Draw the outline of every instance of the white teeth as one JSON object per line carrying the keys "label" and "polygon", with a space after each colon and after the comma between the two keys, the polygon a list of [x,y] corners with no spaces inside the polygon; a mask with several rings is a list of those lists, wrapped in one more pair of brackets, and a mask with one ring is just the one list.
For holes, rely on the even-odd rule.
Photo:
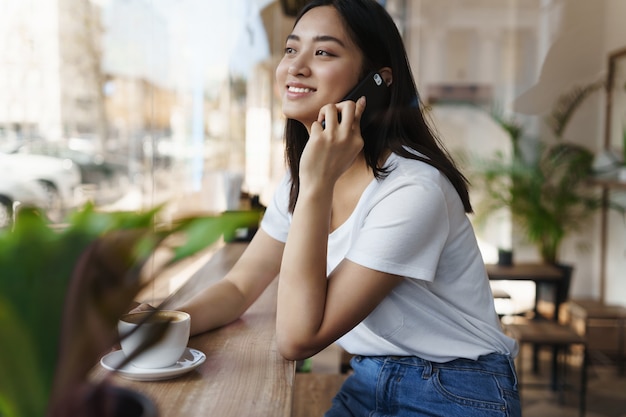
{"label": "white teeth", "polygon": [[301,88],[289,86],[288,89],[288,91],[298,93],[308,93],[314,91],[313,89],[307,88]]}

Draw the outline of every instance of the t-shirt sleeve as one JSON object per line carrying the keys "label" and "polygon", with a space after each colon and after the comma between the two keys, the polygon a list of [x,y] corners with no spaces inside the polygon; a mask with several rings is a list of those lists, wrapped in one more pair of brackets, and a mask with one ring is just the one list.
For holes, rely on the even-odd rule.
{"label": "t-shirt sleeve", "polygon": [[266,209],[261,222],[261,228],[271,237],[281,242],[286,242],[291,220],[291,215],[288,210],[290,185],[288,173],[283,178],[278,186],[270,203]]}
{"label": "t-shirt sleeve", "polygon": [[355,224],[355,236],[348,252],[346,258],[365,267],[393,274],[429,281],[434,279],[439,260],[449,234],[450,224],[444,191],[434,182],[415,183],[414,181],[399,184],[388,189],[376,197],[363,219]]}

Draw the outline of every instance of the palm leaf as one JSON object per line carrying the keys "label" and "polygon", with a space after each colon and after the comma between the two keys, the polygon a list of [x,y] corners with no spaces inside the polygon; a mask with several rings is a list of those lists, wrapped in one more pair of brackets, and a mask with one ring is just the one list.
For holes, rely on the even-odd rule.
{"label": "palm leaf", "polygon": [[545,119],[546,123],[551,129],[556,138],[562,138],[565,130],[572,116],[579,107],[591,94],[605,85],[604,79],[586,85],[574,87],[565,93],[559,96],[551,112]]}

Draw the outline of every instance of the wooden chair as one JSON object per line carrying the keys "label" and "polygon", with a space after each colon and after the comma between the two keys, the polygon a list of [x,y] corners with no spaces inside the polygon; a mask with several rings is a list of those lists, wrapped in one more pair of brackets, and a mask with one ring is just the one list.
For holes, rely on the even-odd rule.
{"label": "wooden chair", "polygon": [[586,340],[568,325],[562,324],[548,320],[532,320],[521,318],[516,318],[504,325],[505,332],[516,339],[520,345],[520,352],[517,359],[517,365],[518,379],[520,388],[534,386],[539,384],[524,384],[522,376],[523,372],[522,366],[523,362],[523,346],[527,344],[537,347],[547,346],[553,348],[552,372],[550,385],[552,389],[560,391],[560,402],[564,403],[564,392],[569,386],[567,379],[568,356],[574,353],[573,346],[579,346],[582,354],[582,362],[580,368],[579,396],[579,413],[581,417],[585,415],[586,403],[587,375],[587,357]]}
{"label": "wooden chair", "polygon": [[610,351],[615,354],[616,362],[619,375],[623,376],[625,372],[624,353],[626,318],[626,308],[622,306],[607,304],[598,300],[584,299],[570,299],[567,304],[568,319],[572,326],[579,334],[587,336],[588,342],[588,348],[590,352],[595,350],[602,351]]}

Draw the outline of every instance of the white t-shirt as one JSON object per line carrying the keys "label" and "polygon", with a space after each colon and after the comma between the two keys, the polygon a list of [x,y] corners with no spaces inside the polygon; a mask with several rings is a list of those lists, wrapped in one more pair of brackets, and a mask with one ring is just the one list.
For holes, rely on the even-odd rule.
{"label": "white t-shirt", "polygon": [[[354,211],[347,221],[329,235],[327,269],[328,274],[345,258],[365,267],[405,277],[366,319],[336,342],[351,354],[373,356],[385,355],[414,356],[437,362],[444,362],[458,358],[475,359],[479,356],[495,352],[516,356],[518,345],[501,331],[484,265],[472,227],[457,193],[447,178],[435,168],[423,162],[392,154],[386,163],[393,169],[385,179],[372,181],[363,193]],[[274,238],[285,243],[291,222],[291,216],[288,211],[289,179],[288,174],[280,185],[262,220],[261,228]]]}

